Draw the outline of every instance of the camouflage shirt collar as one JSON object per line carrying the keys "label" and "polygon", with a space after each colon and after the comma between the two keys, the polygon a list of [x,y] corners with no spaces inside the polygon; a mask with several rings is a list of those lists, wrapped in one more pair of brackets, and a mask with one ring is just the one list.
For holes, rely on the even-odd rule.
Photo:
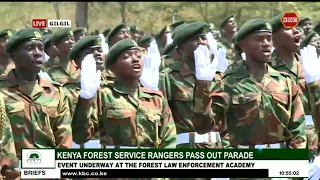
{"label": "camouflage shirt collar", "polygon": [[[238,63],[239,67],[232,70],[235,70],[235,78],[237,79],[241,79],[247,77],[249,77],[251,74],[247,69],[245,65],[245,61],[242,61]],[[277,77],[281,75],[278,71],[274,70],[272,67],[267,64],[268,71],[268,75],[272,76]]]}
{"label": "camouflage shirt collar", "polygon": [[[277,53],[275,49],[273,53],[272,52],[271,62],[270,60],[272,67],[275,67],[286,66],[286,62],[285,64],[284,60],[281,59]],[[296,52],[294,55],[296,60],[300,62],[300,57]]]}
{"label": "camouflage shirt collar", "polygon": [[106,69],[102,70],[101,75],[101,84],[103,85],[107,85],[109,81],[109,79],[115,79],[115,75],[109,70],[104,70]]}
{"label": "camouflage shirt collar", "polygon": [[180,74],[183,76],[187,76],[195,73],[194,72],[191,68],[190,68],[188,64],[184,62],[180,67]]}
{"label": "camouflage shirt collar", "polygon": [[[136,92],[134,91],[133,91],[122,85],[121,82],[120,82],[116,80],[113,86],[113,89],[117,92],[123,94],[130,95],[128,94],[133,94]],[[139,84],[138,89],[138,97],[141,98],[151,98],[151,96],[150,95],[143,92],[141,87]]]}
{"label": "camouflage shirt collar", "polygon": [[[8,74],[6,81],[7,87],[10,87],[19,86],[18,79],[17,81],[15,70],[16,69],[12,69]],[[51,83],[46,80],[42,79],[38,74],[39,85],[42,87],[50,87],[51,85]]]}
{"label": "camouflage shirt collar", "polygon": [[222,36],[217,40],[220,41],[222,45],[226,46],[228,49],[232,48],[233,44],[234,43],[230,43],[226,38],[223,37],[225,36]]}

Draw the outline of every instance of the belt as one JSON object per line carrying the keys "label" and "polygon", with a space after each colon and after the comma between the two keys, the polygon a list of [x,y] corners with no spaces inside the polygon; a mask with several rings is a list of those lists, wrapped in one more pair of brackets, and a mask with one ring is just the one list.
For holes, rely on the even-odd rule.
{"label": "belt", "polygon": [[149,149],[153,147],[143,147],[129,146],[103,146],[106,148],[110,149],[114,148],[125,149],[141,149],[139,148],[144,149]]}
{"label": "belt", "polygon": [[307,126],[314,126],[314,122],[312,116],[310,115],[305,115],[306,125]]}
{"label": "belt", "polygon": [[[101,141],[97,139],[95,140],[89,140],[88,142],[84,143],[84,148],[89,149],[89,148],[96,149],[100,149],[101,147],[100,142]],[[73,142],[72,143],[72,148],[74,148],[79,149],[80,147],[80,145]]]}
{"label": "belt", "polygon": [[269,144],[253,145],[246,146],[242,145],[238,145],[238,148],[241,149],[269,149],[267,148],[272,149],[277,149],[286,148],[286,143],[284,142],[280,142],[282,143]]}
{"label": "belt", "polygon": [[190,141],[190,136],[193,136],[194,134],[194,139],[195,143],[216,143],[221,142],[221,138],[219,133],[217,132],[211,132],[204,134],[199,134],[195,132],[188,132],[190,133],[185,133],[177,134],[177,141],[176,143],[177,145],[182,144],[188,144]]}

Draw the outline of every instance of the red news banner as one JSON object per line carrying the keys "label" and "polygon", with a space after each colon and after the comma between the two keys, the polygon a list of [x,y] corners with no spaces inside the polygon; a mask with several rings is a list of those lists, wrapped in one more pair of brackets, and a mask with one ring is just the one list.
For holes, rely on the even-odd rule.
{"label": "red news banner", "polygon": [[42,28],[59,27],[71,27],[71,20],[55,20],[39,19],[33,19],[32,22],[32,27],[35,28]]}

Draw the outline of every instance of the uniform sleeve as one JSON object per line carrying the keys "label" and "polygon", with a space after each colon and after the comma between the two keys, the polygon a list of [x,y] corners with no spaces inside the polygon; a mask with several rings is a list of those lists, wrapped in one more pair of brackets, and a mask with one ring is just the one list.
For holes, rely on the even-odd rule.
{"label": "uniform sleeve", "polygon": [[3,130],[1,131],[0,132],[2,132],[2,139],[1,137],[3,149],[1,150],[0,148],[0,166],[5,167],[3,166],[7,166],[3,175],[7,177],[8,178],[15,177],[19,176],[19,172],[18,161],[17,157],[16,152],[11,126],[9,120],[4,111],[1,115],[1,122],[3,122]]}
{"label": "uniform sleeve", "polygon": [[169,103],[170,103],[171,99],[171,88],[169,79],[168,75],[169,76],[165,71],[161,72],[160,71],[159,78],[159,89],[162,93]]}
{"label": "uniform sleeve", "polygon": [[59,114],[57,118],[55,119],[53,128],[54,134],[56,141],[56,147],[59,148],[71,148],[72,146],[72,136],[71,121],[72,119],[70,111],[68,96],[64,95],[64,99],[59,102],[60,103],[58,109]]}
{"label": "uniform sleeve", "polygon": [[296,83],[292,80],[291,81],[292,97],[291,116],[289,120],[288,128],[291,133],[293,137],[290,141],[289,147],[292,148],[306,148],[306,133],[305,129],[306,127],[304,115],[304,111],[302,103]]}
{"label": "uniform sleeve", "polygon": [[317,81],[312,83],[308,83],[307,85],[309,98],[309,103],[310,107],[311,107],[314,124],[315,127],[318,132],[320,132],[320,80]]}
{"label": "uniform sleeve", "polygon": [[[196,132],[200,134],[204,134],[210,131],[214,128],[215,130],[220,132],[225,131],[226,119],[225,114],[228,109],[229,105],[229,98],[228,94],[223,91],[223,84],[221,81],[217,82],[211,90],[210,86],[212,81],[207,81],[197,80],[194,92],[194,111],[192,117],[192,122],[195,128]],[[226,137],[227,139],[227,134]]]}
{"label": "uniform sleeve", "polygon": [[160,133],[161,141],[159,148],[176,148],[176,134],[177,136],[176,128],[172,115],[172,114],[166,99],[164,97],[162,103],[163,108],[161,122],[162,120],[162,125]]}
{"label": "uniform sleeve", "polygon": [[94,98],[88,101],[79,97],[79,100],[76,106],[74,114],[72,123],[72,127],[73,141],[78,144],[82,144],[85,143],[91,139],[98,130],[98,121],[99,123],[98,116],[98,104],[102,103],[98,103],[99,99],[96,95]]}

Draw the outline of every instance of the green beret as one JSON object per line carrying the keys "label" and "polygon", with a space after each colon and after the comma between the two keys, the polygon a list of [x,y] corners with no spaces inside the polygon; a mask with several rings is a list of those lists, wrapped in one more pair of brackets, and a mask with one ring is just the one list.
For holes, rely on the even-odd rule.
{"label": "green beret", "polygon": [[12,36],[13,34],[13,33],[11,29],[3,29],[5,30],[1,30],[0,33],[0,38],[7,37],[8,38]]}
{"label": "green beret", "polygon": [[51,34],[46,34],[44,35],[43,35],[44,49],[45,49],[49,48],[51,44],[51,40],[53,35]]}
{"label": "green beret", "polygon": [[76,42],[69,53],[69,59],[73,60],[78,57],[76,56],[80,54],[83,50],[88,48],[90,47],[94,48],[95,47],[101,47],[102,43],[102,40],[99,35],[91,35],[83,38]]}
{"label": "green beret", "polygon": [[107,28],[109,29],[105,29],[102,33],[105,37],[107,37],[109,33],[112,29],[113,28]]}
{"label": "green beret", "polygon": [[304,22],[309,21],[310,21],[312,20],[308,17],[302,17],[298,18],[300,19],[298,23],[298,26],[302,26]]}
{"label": "green beret", "polygon": [[121,24],[117,26],[110,31],[107,37],[107,39],[106,37],[108,43],[110,42],[112,37],[117,34],[120,30],[125,29],[126,29],[130,31],[130,27],[125,24]]}
{"label": "green beret", "polygon": [[140,49],[140,48],[137,43],[133,40],[129,38],[121,40],[116,43],[110,48],[108,53],[107,56],[106,66],[108,67],[110,65],[116,62],[119,56],[125,51],[131,49]]}
{"label": "green beret", "polygon": [[131,27],[130,25],[130,32],[134,32],[139,31],[139,29],[136,25],[132,25]]}
{"label": "green beret", "polygon": [[173,51],[176,46],[173,44],[171,43],[169,44],[164,48],[163,55],[167,55],[171,53],[172,51],[172,49]]}
{"label": "green beret", "polygon": [[61,40],[66,37],[70,35],[71,36],[73,36],[73,30],[72,32],[71,28],[64,28],[60,29],[53,34],[52,41],[53,44],[56,44]]}
{"label": "green beret", "polygon": [[87,32],[87,29],[83,27],[79,27],[77,28],[73,31],[73,35],[74,34],[82,33],[83,34]]}
{"label": "green beret", "polygon": [[277,32],[281,28],[283,27],[282,20],[282,16],[283,18],[284,13],[280,13],[282,14],[279,14],[272,18],[269,22],[272,27],[273,31],[273,32]]}
{"label": "green beret", "polygon": [[182,24],[176,27],[172,33],[172,38],[174,38],[174,37],[179,30],[185,28],[183,27],[187,27],[185,26],[189,24],[185,23],[183,24]]}
{"label": "green beret", "polygon": [[46,28],[39,28],[39,29],[42,34],[42,35],[51,34],[52,34],[52,31],[50,29]]}
{"label": "green beret", "polygon": [[317,35],[318,34],[314,31],[311,31],[302,41],[300,45],[301,48],[303,48],[307,46],[310,42],[313,37]]}
{"label": "green beret", "polygon": [[25,41],[34,40],[39,40],[43,41],[42,35],[39,29],[31,28],[26,28],[20,30],[11,36],[6,44],[5,48],[5,52],[8,53],[10,53],[22,43]]}
{"label": "green beret", "polygon": [[313,30],[317,32],[317,33],[320,32],[320,22],[319,22],[314,26]]}
{"label": "green beret", "polygon": [[238,43],[246,37],[251,34],[256,33],[264,32],[268,32],[272,33],[272,28],[268,21],[267,21],[263,19],[251,19],[244,23],[240,28],[235,37],[235,41],[236,45]]}
{"label": "green beret", "polygon": [[171,32],[172,30],[170,26],[164,26],[166,27],[162,28],[160,32],[156,34],[157,38],[161,38],[159,37],[163,36],[163,34],[167,32]]}
{"label": "green beret", "polygon": [[221,22],[220,29],[223,29],[224,25],[226,25],[228,23],[229,19],[234,18],[235,18],[235,15],[231,15],[227,17]]}
{"label": "green beret", "polygon": [[178,32],[177,30],[173,38],[173,43],[174,45],[178,45],[183,43],[193,36],[199,34],[205,34],[208,32],[208,28],[207,23],[200,21],[192,23],[186,25],[182,28],[179,28]]}
{"label": "green beret", "polygon": [[170,25],[171,30],[174,31],[174,29],[180,25],[185,23],[185,21],[178,21]]}
{"label": "green beret", "polygon": [[146,36],[142,36],[139,38],[137,44],[138,42],[138,45],[145,43],[149,43],[155,38],[153,36],[149,35],[144,35]]}

